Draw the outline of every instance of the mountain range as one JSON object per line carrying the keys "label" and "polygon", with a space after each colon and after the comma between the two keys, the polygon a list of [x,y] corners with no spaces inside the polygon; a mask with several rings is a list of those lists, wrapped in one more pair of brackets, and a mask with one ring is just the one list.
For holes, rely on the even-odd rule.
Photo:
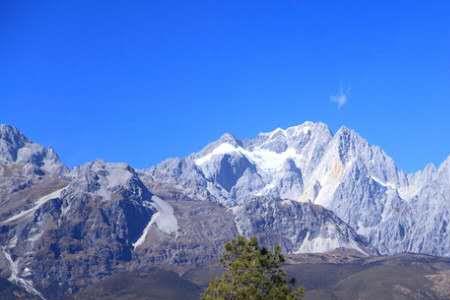
{"label": "mountain range", "polygon": [[60,299],[121,272],[144,272],[156,266],[180,273],[216,262],[224,243],[237,235],[256,236],[262,245],[269,247],[279,244],[287,255],[302,255],[306,253],[324,253],[343,248],[354,250],[364,256],[393,255],[410,252],[436,256],[450,256],[449,218],[450,198],[450,158],[438,166],[428,165],[423,170],[410,174],[399,169],[393,160],[379,147],[370,144],[353,130],[343,127],[334,133],[323,123],[306,122],[300,125],[259,134],[254,138],[241,140],[230,134],[225,134],[199,151],[186,157],[169,159],[147,169],[135,169],[124,163],[93,161],[74,168],[67,168],[53,149],[42,146],[30,140],[17,129],[8,125],[0,125],[0,276],[37,298],[46,299]]}

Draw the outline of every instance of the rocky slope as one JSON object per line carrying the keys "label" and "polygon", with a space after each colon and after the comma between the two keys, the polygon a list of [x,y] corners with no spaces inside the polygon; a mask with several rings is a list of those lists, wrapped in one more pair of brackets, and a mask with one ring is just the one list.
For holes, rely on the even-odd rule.
{"label": "rocky slope", "polygon": [[65,291],[106,275],[110,274],[119,263],[131,261],[133,254],[133,243],[137,241],[143,230],[156,210],[151,199],[152,195],[142,183],[130,167],[120,164],[107,164],[100,162],[93,162],[75,169],[66,180],[67,185],[43,196],[36,197],[30,206],[3,220],[0,225],[2,233],[1,237],[3,254],[2,269],[9,273],[8,278],[38,296],[60,297]]}
{"label": "rocky slope", "polygon": [[290,200],[306,205],[313,203],[328,209],[367,240],[369,244],[383,254],[413,252],[448,256],[450,249],[450,239],[448,235],[448,221],[450,186],[449,173],[450,159],[439,167],[429,166],[414,174],[407,174],[398,168],[393,160],[381,148],[371,145],[354,131],[344,127],[333,134],[325,124],[307,122],[301,125],[260,134],[255,138],[242,141],[226,134],[200,151],[187,157],[168,160],[151,169],[145,171],[147,184],[156,189],[175,188],[202,199],[212,199],[228,207],[240,207],[254,197],[264,196],[273,198],[273,202]]}
{"label": "rocky slope", "polygon": [[256,138],[241,141],[228,134],[188,157],[169,159],[150,169],[137,171],[125,164],[94,161],[72,169],[66,168],[53,150],[34,143],[13,127],[0,124],[0,275],[31,295],[43,299],[60,299],[114,274],[130,272],[144,272],[155,265],[179,272],[215,263],[224,243],[238,234],[257,237],[267,248],[279,243],[287,254],[325,252],[340,248],[353,249],[364,255],[401,253],[405,251],[450,256],[450,239],[448,235],[448,197],[450,190],[450,160],[438,167],[430,166],[414,174],[407,174],[398,169],[393,160],[378,147],[370,145],[354,131],[343,127],[333,134],[325,124],[308,122],[301,125],[260,134]]}

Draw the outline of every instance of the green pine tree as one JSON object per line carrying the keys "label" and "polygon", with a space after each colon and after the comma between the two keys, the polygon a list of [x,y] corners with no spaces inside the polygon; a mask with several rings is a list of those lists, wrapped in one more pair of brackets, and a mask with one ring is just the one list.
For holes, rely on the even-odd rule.
{"label": "green pine tree", "polygon": [[278,245],[272,252],[264,248],[260,248],[256,238],[247,239],[240,236],[226,244],[221,262],[225,270],[223,274],[220,278],[212,280],[201,298],[204,300],[297,300],[303,298],[303,289],[294,289],[288,284],[286,274],[281,268],[284,258],[281,253],[281,249]]}

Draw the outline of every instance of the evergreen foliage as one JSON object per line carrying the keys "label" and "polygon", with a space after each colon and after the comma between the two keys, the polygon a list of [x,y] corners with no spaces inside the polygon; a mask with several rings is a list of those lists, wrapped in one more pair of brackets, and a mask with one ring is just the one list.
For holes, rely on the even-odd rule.
{"label": "evergreen foliage", "polygon": [[284,257],[281,253],[281,249],[278,245],[272,252],[264,248],[260,248],[256,238],[247,239],[240,236],[225,245],[224,253],[221,259],[221,262],[225,270],[223,274],[220,278],[212,280],[202,297],[202,300],[298,300],[303,298],[303,289],[293,289],[293,280],[288,284],[286,273],[280,268],[284,261]]}

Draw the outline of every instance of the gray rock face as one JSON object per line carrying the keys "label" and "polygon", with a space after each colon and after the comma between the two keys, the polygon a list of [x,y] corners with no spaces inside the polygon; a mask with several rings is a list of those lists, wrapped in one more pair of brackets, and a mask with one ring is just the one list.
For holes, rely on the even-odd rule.
{"label": "gray rock face", "polygon": [[369,246],[367,242],[362,238],[350,227],[340,219],[332,212],[320,206],[309,203],[301,203],[290,200],[284,200],[267,197],[256,197],[258,198],[248,199],[242,204],[232,208],[236,219],[236,223],[241,234],[245,236],[257,236],[261,243],[267,247],[272,248],[276,245],[280,245],[288,253],[300,253],[325,252],[334,249],[342,248],[355,249],[364,254],[369,255],[376,254],[376,251]]}
{"label": "gray rock face", "polygon": [[0,221],[29,208],[33,206],[35,200],[52,192],[66,185],[69,170],[62,164],[57,155],[51,148],[46,148],[32,142],[12,126],[0,125]]}
{"label": "gray rock face", "polygon": [[49,297],[61,297],[63,293],[108,275],[121,263],[130,262],[133,257],[133,244],[140,236],[156,210],[152,205],[152,195],[142,183],[133,169],[123,164],[108,164],[96,161],[77,168],[70,175],[70,180],[66,186],[36,199],[31,206],[11,216],[0,223],[2,235],[3,255],[10,257],[8,264],[1,267],[11,270],[10,278],[19,284],[27,286],[36,296],[40,293]]}
{"label": "gray rock face", "polygon": [[55,174],[64,172],[66,170],[60,161],[59,158],[53,149],[44,147],[31,141],[22,134],[14,127],[0,124],[0,164],[9,166],[20,165],[25,166],[24,171],[29,175],[43,175],[49,173]]}
{"label": "gray rock face", "polygon": [[[368,240],[370,244],[383,254],[394,254],[408,251],[436,255],[449,255],[448,223],[450,186],[450,159],[437,168],[431,165],[414,174],[408,174],[398,169],[394,161],[381,148],[371,145],[351,129],[343,127],[334,134],[324,124],[307,122],[301,125],[260,134],[255,138],[241,142],[229,135],[209,145],[198,153],[179,160],[193,167],[182,171],[190,174],[177,175],[177,180],[167,179],[170,172],[166,167],[170,164],[158,165],[146,174],[161,186],[169,182],[179,187],[191,196],[210,195],[201,199],[211,199],[231,208],[245,204],[250,199],[263,196],[270,196],[272,203],[286,199],[302,203],[312,203],[325,207],[334,213],[343,221]],[[245,218],[247,213],[236,212],[236,218]],[[226,174],[226,180],[216,174]],[[201,192],[193,187],[202,186]],[[186,178],[195,179],[190,181],[183,180]]]}
{"label": "gray rock face", "polygon": [[343,248],[353,249],[365,254],[414,252],[450,256],[449,218],[450,200],[450,158],[439,167],[429,165],[423,171],[407,174],[398,169],[393,160],[378,147],[371,145],[351,129],[342,128],[334,134],[324,124],[308,122],[301,125],[259,134],[256,138],[241,141],[228,134],[188,157],[167,160],[152,168],[137,172],[128,165],[95,161],[70,170],[63,165],[54,151],[32,142],[11,126],[0,125],[0,275],[39,298],[58,299],[119,270],[132,271],[159,264],[178,271],[216,261],[224,243],[238,234],[257,237],[264,246],[271,247],[279,243],[285,252],[291,254],[322,252]]}
{"label": "gray rock face", "polygon": [[11,162],[16,161],[18,157],[18,153],[19,149],[23,148],[25,145],[31,142],[24,136],[15,128],[11,126],[2,124],[0,127],[0,158],[2,162]]}
{"label": "gray rock face", "polygon": [[228,241],[232,239],[238,234],[232,213],[222,206],[214,203],[202,201],[181,201],[167,200],[166,203],[172,207],[174,216],[177,224],[176,230],[169,231],[163,226],[159,225],[150,227],[141,244],[135,247],[137,266],[141,268],[150,266],[156,264],[169,264],[170,268],[178,271],[200,265],[206,265],[212,262],[216,262],[224,244]]}
{"label": "gray rock face", "polygon": [[[326,251],[345,246],[372,253],[362,239],[338,217],[328,210],[310,209],[313,205],[309,203],[312,199],[299,203],[300,198],[308,192],[304,190],[308,179],[313,177],[320,164],[329,144],[335,140],[330,131],[324,124],[308,123],[286,129],[278,129],[273,132],[260,134],[257,138],[242,142],[228,134],[207,146],[202,151],[185,158],[169,160],[143,173],[142,178],[153,191],[176,189],[192,198],[217,202],[232,210],[238,230],[246,236],[258,235],[263,243],[283,238],[282,245],[286,252],[315,252]],[[250,209],[249,203],[258,203],[264,202],[265,207],[272,208],[268,211],[258,210],[254,211]],[[255,222],[266,226],[270,236],[265,236],[255,228]],[[317,194],[321,191],[321,185],[317,182],[314,187]],[[315,214],[314,223],[309,223],[311,214]],[[289,224],[283,227],[279,224]]]}
{"label": "gray rock face", "polygon": [[[2,140],[5,149],[9,149],[7,156],[0,164],[3,176],[1,180],[2,191],[0,202],[0,275],[36,297],[44,299],[59,299],[118,271],[147,268],[155,264],[169,264],[175,268],[192,265],[207,264],[217,258],[224,243],[238,234],[231,213],[219,204],[186,199],[185,194],[178,194],[176,189],[169,189],[159,197],[150,192],[134,169],[125,164],[116,164],[97,161],[85,164],[72,170],[66,169],[56,156],[50,156],[48,151],[38,145],[32,147],[38,150],[29,156],[40,159],[20,160],[17,153],[32,143],[17,131],[13,130],[14,135]],[[169,168],[172,176],[185,175],[184,169],[192,167],[176,163]],[[40,170],[37,174],[28,170]],[[42,168],[52,164],[53,168]],[[200,184],[196,189],[203,189]]]}

